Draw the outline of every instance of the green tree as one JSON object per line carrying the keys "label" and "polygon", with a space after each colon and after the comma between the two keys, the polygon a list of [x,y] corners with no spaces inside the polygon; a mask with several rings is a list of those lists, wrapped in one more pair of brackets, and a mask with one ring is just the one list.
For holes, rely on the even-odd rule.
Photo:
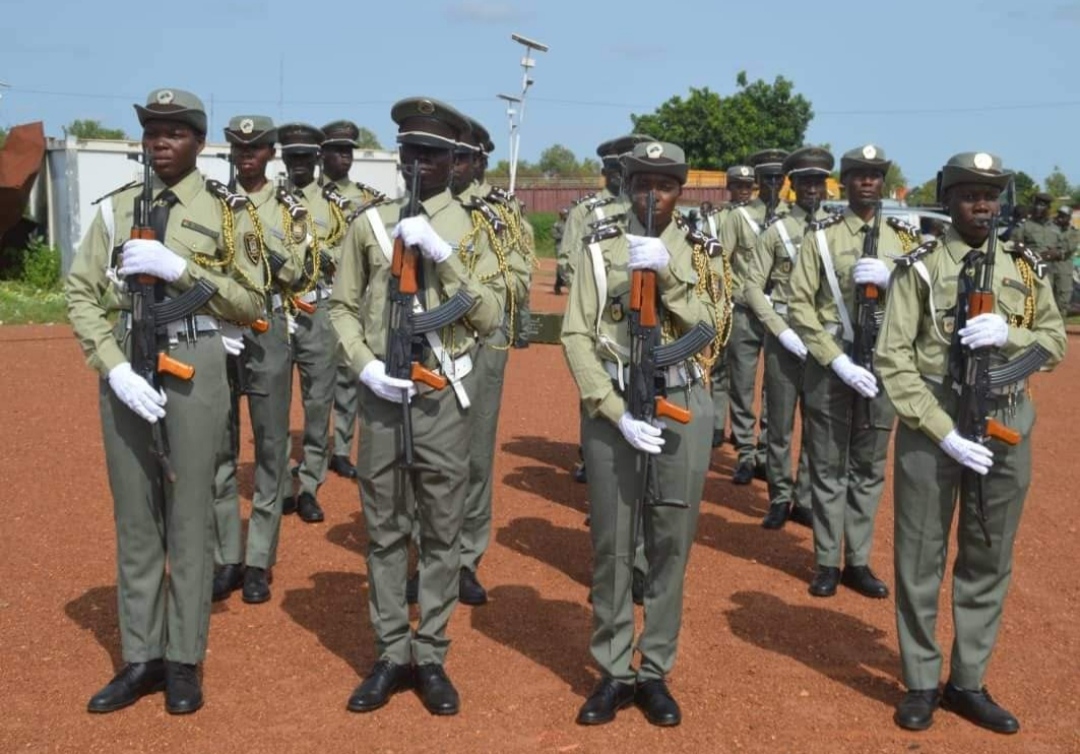
{"label": "green tree", "polygon": [[7,134],[9,129],[0,126],[0,148],[2,148],[6,141]]}
{"label": "green tree", "polygon": [[922,184],[908,193],[906,201],[909,206],[928,206],[936,204],[936,190],[937,184],[936,177]]}
{"label": "green tree", "polygon": [[380,150],[383,148],[377,136],[370,129],[361,126],[359,129],[359,135],[357,140],[359,149]]}
{"label": "green tree", "polygon": [[892,162],[885,176],[884,196],[891,197],[899,189],[906,186],[907,182],[902,170],[896,162]]}
{"label": "green tree", "polygon": [[77,119],[63,129],[65,136],[73,136],[79,139],[97,139],[120,140],[129,138],[122,129],[114,129],[103,126],[100,121],[88,119],[84,120]]}
{"label": "green tree", "polygon": [[743,161],[756,150],[773,146],[791,151],[802,145],[806,130],[814,114],[810,102],[801,95],[795,94],[793,84],[782,76],[776,78],[772,84],[759,80],[749,83],[745,71],[738,73],[736,81],[737,91],[726,98],[706,88],[691,88],[687,99],[676,94],[651,114],[631,115],[634,130],[682,146],[691,168],[720,169]]}
{"label": "green tree", "polygon": [[1070,195],[1071,191],[1070,185],[1068,179],[1056,164],[1054,168],[1044,181],[1045,188],[1048,193],[1056,199],[1061,197]]}
{"label": "green tree", "polygon": [[1021,205],[1030,205],[1034,197],[1035,193],[1039,192],[1039,187],[1031,176],[1022,171],[1017,171],[1014,176],[1014,186],[1016,197],[1016,201]]}
{"label": "green tree", "polygon": [[560,144],[555,144],[543,150],[537,165],[544,174],[559,177],[567,177],[576,175],[579,167],[576,157],[570,149]]}

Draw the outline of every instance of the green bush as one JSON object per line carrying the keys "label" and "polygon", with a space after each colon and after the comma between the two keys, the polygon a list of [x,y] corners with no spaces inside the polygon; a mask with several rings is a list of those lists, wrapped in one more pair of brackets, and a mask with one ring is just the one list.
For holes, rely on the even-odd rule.
{"label": "green bush", "polygon": [[554,258],[556,250],[552,236],[552,228],[557,218],[557,213],[551,212],[535,212],[527,214],[527,219],[534,229],[535,247],[535,252],[538,257]]}
{"label": "green bush", "polygon": [[33,236],[24,252],[22,263],[21,281],[32,288],[48,291],[59,290],[61,275],[61,255],[59,250],[47,244],[41,236]]}

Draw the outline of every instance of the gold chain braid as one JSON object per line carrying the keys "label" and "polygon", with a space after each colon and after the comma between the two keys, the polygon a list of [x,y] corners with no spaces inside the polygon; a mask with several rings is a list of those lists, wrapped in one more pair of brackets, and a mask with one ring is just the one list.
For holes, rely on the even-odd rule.
{"label": "gold chain braid", "polygon": [[1024,311],[1023,319],[1020,326],[1026,329],[1032,329],[1035,318],[1035,276],[1033,268],[1029,265],[1027,261],[1021,258],[1015,258],[1016,265],[1020,276],[1024,284],[1028,289],[1028,294],[1025,298]]}
{"label": "gold chain braid", "polygon": [[192,258],[201,268],[232,272],[239,276],[250,288],[264,293],[269,290],[269,263],[266,253],[262,225],[251,203],[246,203],[246,209],[252,222],[257,241],[260,261],[264,274],[265,283],[256,283],[241,269],[235,265],[235,217],[232,209],[227,202],[219,198],[222,214],[222,229],[224,256],[220,258],[203,254],[194,254]]}
{"label": "gold chain braid", "polygon": [[316,232],[314,222],[312,225],[312,236],[329,248],[335,246],[343,239],[347,228],[345,217],[341,209],[333,202],[328,202],[329,209],[331,220],[331,225],[330,230],[325,238],[319,238]]}

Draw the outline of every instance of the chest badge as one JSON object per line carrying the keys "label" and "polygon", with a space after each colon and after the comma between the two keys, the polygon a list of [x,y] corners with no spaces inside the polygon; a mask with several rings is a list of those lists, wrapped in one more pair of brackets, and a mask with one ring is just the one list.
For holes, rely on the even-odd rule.
{"label": "chest badge", "polygon": [[617,322],[621,322],[625,317],[625,311],[621,299],[616,299],[612,300],[609,306],[609,315],[612,321]]}
{"label": "chest badge", "polygon": [[258,236],[255,232],[246,232],[244,235],[244,246],[246,254],[252,264],[257,264],[261,261],[262,255],[260,240]]}
{"label": "chest badge", "polygon": [[290,235],[293,242],[298,243],[304,241],[307,235],[306,223],[303,221],[292,221],[290,229]]}

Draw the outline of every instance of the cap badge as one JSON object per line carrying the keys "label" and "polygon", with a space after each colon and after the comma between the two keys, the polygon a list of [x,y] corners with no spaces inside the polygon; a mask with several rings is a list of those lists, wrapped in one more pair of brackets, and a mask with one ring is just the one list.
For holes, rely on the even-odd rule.
{"label": "cap badge", "polygon": [[426,99],[421,99],[417,105],[417,110],[424,115],[432,115],[435,111],[435,107],[434,103]]}
{"label": "cap badge", "polygon": [[175,98],[173,91],[169,90],[159,90],[155,97],[158,104],[165,105],[171,104]]}
{"label": "cap badge", "polygon": [[877,156],[877,149],[872,145],[866,145],[862,150],[862,154],[864,158],[868,160],[874,160]]}
{"label": "cap badge", "polygon": [[645,149],[646,156],[650,159],[657,159],[663,155],[664,149],[660,143],[654,142],[647,145]]}
{"label": "cap badge", "polygon": [[739,168],[739,174],[744,177],[747,177],[751,175],[751,172],[749,168],[745,166]]}
{"label": "cap badge", "polygon": [[254,129],[254,124],[253,120],[249,118],[245,118],[240,122],[239,127],[240,132],[246,135],[253,133]]}
{"label": "cap badge", "polygon": [[993,160],[992,156],[986,153],[978,153],[974,156],[973,161],[974,167],[981,170],[990,170],[993,166]]}

